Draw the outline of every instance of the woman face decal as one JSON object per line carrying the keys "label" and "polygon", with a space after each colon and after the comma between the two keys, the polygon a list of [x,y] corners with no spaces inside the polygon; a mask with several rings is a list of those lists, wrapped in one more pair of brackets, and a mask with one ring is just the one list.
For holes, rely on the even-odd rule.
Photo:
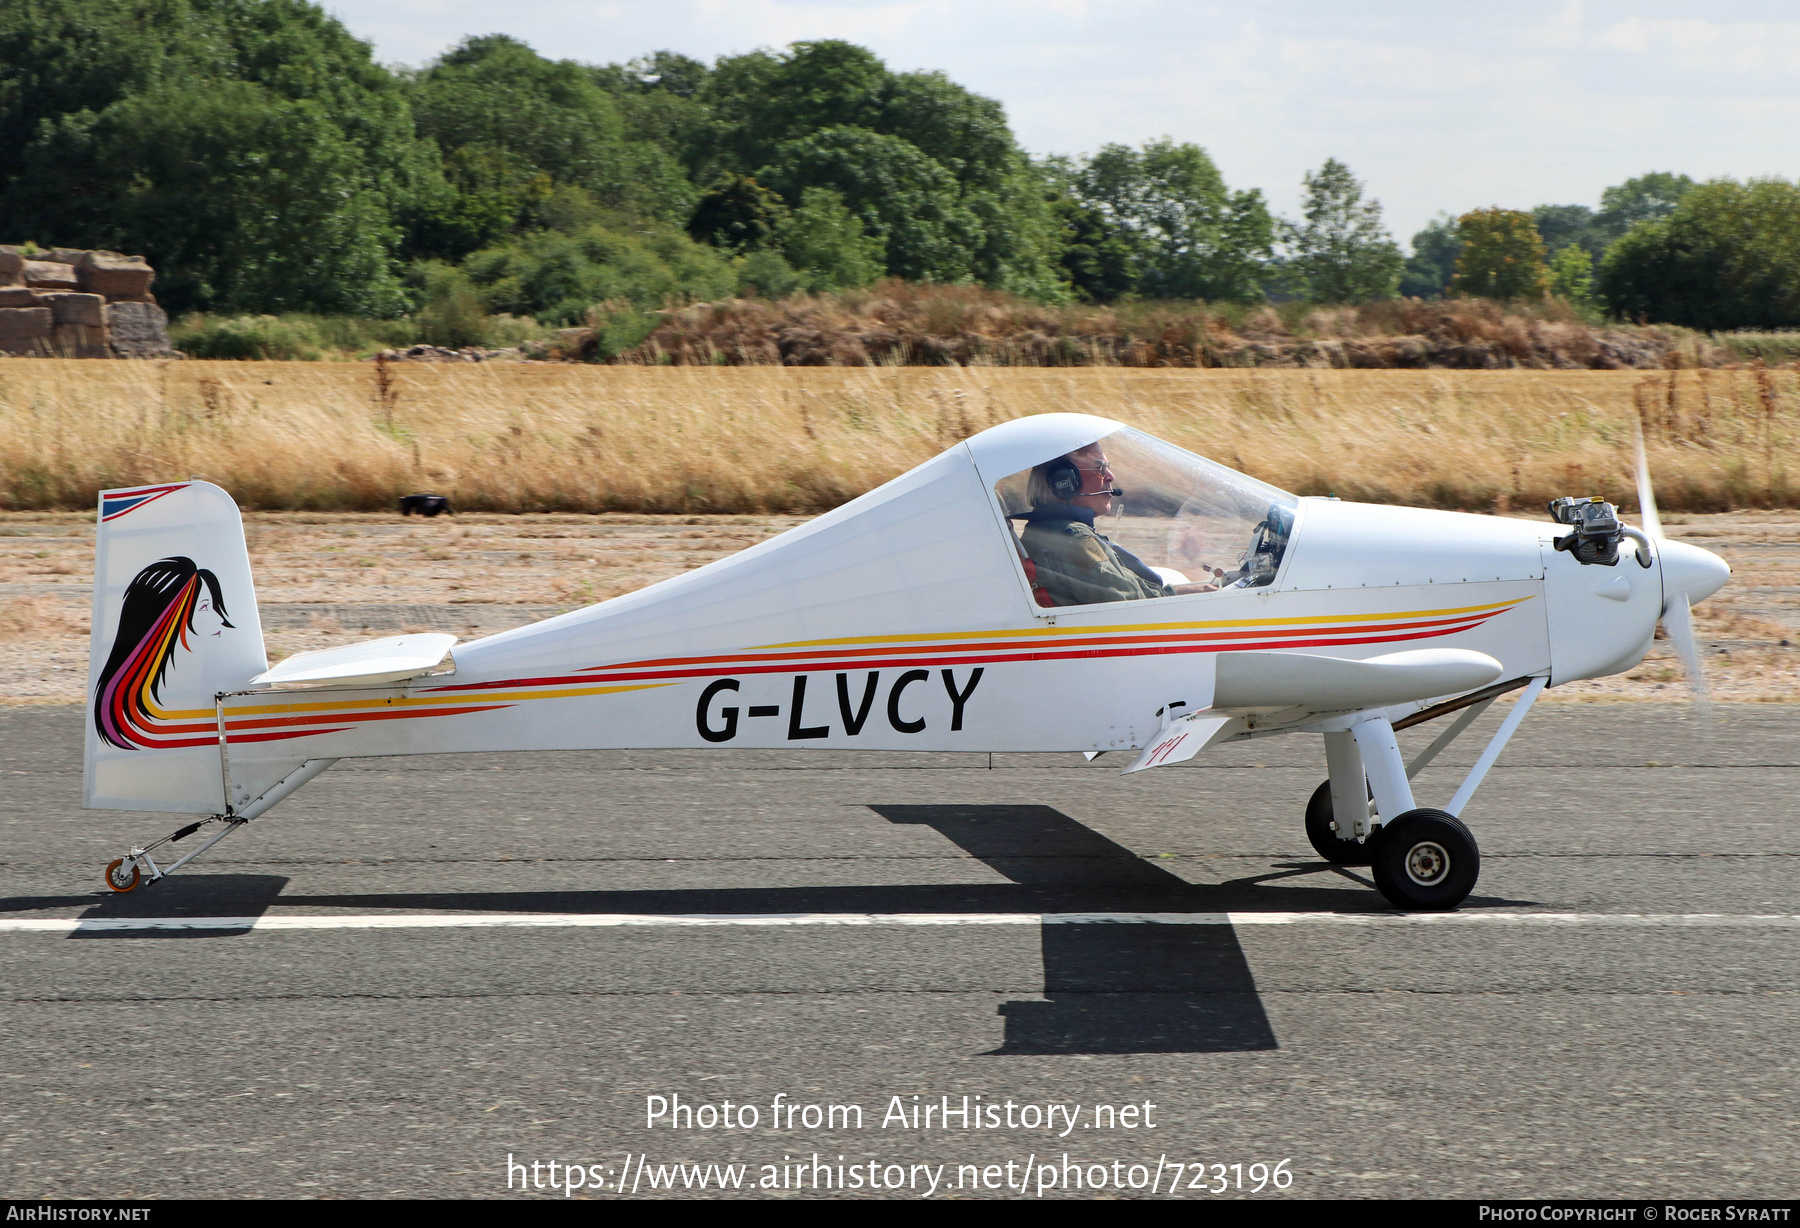
{"label": "woman face decal", "polygon": [[231,626],[215,603],[209,591],[204,591],[199,594],[190,624],[190,628],[197,637],[216,638],[222,635],[223,631]]}
{"label": "woman face decal", "polygon": [[109,657],[96,686],[94,716],[97,732],[109,744],[126,749],[154,746],[160,714],[158,703],[160,688],[178,646],[194,651],[202,640],[216,638],[231,626],[217,576],[187,558],[175,555],[146,567],[128,585],[123,600],[117,634]]}

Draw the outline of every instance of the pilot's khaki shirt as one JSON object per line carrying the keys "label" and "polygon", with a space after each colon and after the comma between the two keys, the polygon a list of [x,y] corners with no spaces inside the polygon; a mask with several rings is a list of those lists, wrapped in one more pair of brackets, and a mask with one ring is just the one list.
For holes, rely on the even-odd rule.
{"label": "pilot's khaki shirt", "polygon": [[1021,535],[1021,543],[1036,566],[1038,580],[1058,606],[1131,600],[1172,595],[1173,588],[1140,575],[1122,558],[1119,549],[1082,520],[1044,517],[1029,520]]}

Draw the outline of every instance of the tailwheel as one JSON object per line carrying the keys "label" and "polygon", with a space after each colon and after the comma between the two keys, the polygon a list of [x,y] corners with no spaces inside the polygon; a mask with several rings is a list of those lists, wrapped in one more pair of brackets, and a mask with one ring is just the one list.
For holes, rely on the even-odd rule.
{"label": "tailwheel", "polygon": [[1309,841],[1318,854],[1328,862],[1341,865],[1365,865],[1370,863],[1375,842],[1372,838],[1360,844],[1353,839],[1341,839],[1333,825],[1334,817],[1331,787],[1328,779],[1313,792],[1305,811],[1305,829]]}
{"label": "tailwheel", "polygon": [[1422,808],[1406,812],[1383,827],[1373,842],[1372,874],[1377,887],[1390,902],[1402,910],[1452,910],[1472,891],[1480,871],[1479,852],[1474,838],[1459,819],[1443,811]]}
{"label": "tailwheel", "polygon": [[122,857],[110,863],[105,872],[105,883],[113,892],[124,893],[130,892],[138,885],[140,874],[139,868],[135,860],[128,861]]}

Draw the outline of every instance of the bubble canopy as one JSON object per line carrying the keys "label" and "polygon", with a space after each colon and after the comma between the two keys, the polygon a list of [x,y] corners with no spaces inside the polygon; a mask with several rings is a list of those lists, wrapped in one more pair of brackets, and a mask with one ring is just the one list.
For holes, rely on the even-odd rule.
{"label": "bubble canopy", "polygon": [[[1064,606],[1261,587],[1275,581],[1299,502],[1295,496],[1139,431],[1088,417],[1089,431],[1057,432],[1062,452],[1000,478],[993,484],[1041,606]],[[1006,459],[1016,465],[1026,458],[1015,452]]]}

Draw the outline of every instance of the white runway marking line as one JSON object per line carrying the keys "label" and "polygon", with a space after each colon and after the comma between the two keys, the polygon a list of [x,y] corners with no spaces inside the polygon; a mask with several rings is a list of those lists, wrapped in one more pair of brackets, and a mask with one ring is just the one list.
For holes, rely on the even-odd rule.
{"label": "white runway marking line", "polygon": [[285,915],[251,917],[37,918],[0,918],[0,933],[86,933],[139,930],[207,930],[302,931],[457,928],[812,927],[845,926],[881,927],[1084,925],[1127,924],[1265,926],[1304,925],[1379,927],[1415,925],[1544,928],[1656,928],[1689,927],[1800,928],[1800,914],[1614,914],[1592,913],[1339,913],[1271,912],[1176,913],[1094,912],[1078,913],[865,914],[861,913],[771,914],[453,914]]}

